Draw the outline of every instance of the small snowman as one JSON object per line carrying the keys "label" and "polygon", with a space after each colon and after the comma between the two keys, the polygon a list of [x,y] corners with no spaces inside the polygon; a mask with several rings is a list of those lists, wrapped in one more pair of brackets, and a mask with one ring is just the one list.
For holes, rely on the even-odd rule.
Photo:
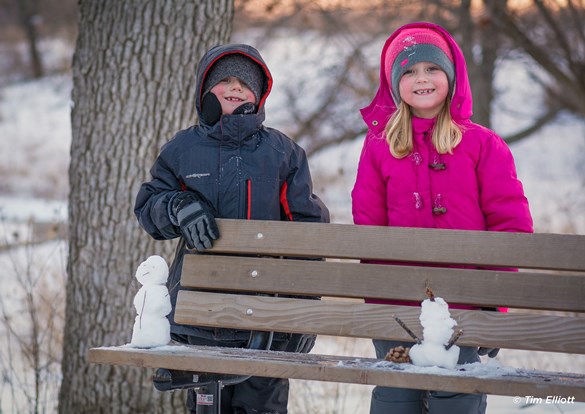
{"label": "small snowman", "polygon": [[[449,341],[453,336],[453,327],[457,325],[457,322],[451,318],[447,303],[441,297],[435,297],[430,290],[429,299],[424,300],[421,305],[420,321],[423,328],[423,339],[420,344],[414,345],[410,350],[409,355],[414,365],[421,366],[437,366],[452,369],[456,366],[459,356],[459,347],[452,345],[454,341]],[[462,331],[457,334],[461,335]]]}
{"label": "small snowman", "polygon": [[155,255],[150,257],[138,266],[135,276],[142,286],[135,296],[133,303],[137,313],[132,334],[131,345],[140,348],[147,348],[167,345],[170,341],[170,324],[166,316],[171,312],[171,306],[169,294],[166,284],[168,277],[169,270],[166,262],[162,257]]}

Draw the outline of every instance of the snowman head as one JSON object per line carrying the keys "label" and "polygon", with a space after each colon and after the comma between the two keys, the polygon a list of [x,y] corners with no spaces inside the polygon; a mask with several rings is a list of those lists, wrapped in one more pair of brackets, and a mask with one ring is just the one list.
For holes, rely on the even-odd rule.
{"label": "snowman head", "polygon": [[168,278],[168,266],[165,260],[161,256],[153,255],[141,263],[137,268],[135,276],[142,285],[161,285],[165,284]]}

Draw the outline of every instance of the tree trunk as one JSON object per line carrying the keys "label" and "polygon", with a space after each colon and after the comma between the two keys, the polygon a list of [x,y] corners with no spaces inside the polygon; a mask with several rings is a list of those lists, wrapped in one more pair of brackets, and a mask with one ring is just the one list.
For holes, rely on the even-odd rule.
{"label": "tree trunk", "polygon": [[18,10],[21,25],[25,33],[27,39],[29,52],[32,77],[37,79],[42,77],[44,73],[43,65],[40,53],[38,47],[38,27],[40,19],[39,6],[38,1],[32,0],[15,0]]}
{"label": "tree trunk", "polygon": [[[494,98],[494,79],[497,59],[501,49],[501,37],[493,22],[486,16],[474,16],[472,12],[472,0],[461,0],[458,12],[458,22],[460,38],[460,44],[466,60],[473,96],[473,121],[488,128],[492,129],[491,118],[491,109]],[[501,7],[505,7],[507,0],[495,0]],[[477,45],[481,53],[474,53],[474,49]]]}
{"label": "tree trunk", "polygon": [[86,360],[86,352],[90,347],[120,345],[130,342],[135,312],[132,301],[140,286],[134,276],[135,268],[152,253],[170,259],[171,243],[155,242],[140,229],[133,213],[134,197],[141,183],[148,178],[148,171],[161,147],[176,131],[195,123],[195,67],[203,53],[213,45],[226,42],[230,38],[233,14],[233,0],[148,0],[81,0],[79,6],[79,32],[73,63],[73,96],[69,210],[69,246],[66,318],[62,367],[63,377],[59,398],[59,413],[137,413],[182,412],[185,397],[180,393],[156,393],[151,382],[152,370],[90,365]]}

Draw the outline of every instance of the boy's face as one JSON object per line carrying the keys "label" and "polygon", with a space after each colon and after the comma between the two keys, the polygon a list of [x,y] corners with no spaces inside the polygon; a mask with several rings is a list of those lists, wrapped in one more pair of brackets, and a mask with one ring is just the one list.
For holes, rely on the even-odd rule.
{"label": "boy's face", "polygon": [[216,96],[220,103],[222,110],[222,114],[228,115],[232,114],[235,109],[244,104],[249,102],[256,105],[256,99],[254,94],[250,88],[242,81],[235,77],[231,76],[222,80],[209,90]]}

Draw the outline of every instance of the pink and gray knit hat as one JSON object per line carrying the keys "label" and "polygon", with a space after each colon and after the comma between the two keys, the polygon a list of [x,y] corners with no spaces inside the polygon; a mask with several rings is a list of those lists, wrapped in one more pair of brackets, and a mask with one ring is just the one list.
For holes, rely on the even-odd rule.
{"label": "pink and gray knit hat", "polygon": [[390,44],[385,56],[385,64],[387,80],[391,84],[394,102],[398,105],[400,101],[399,86],[400,79],[409,68],[415,64],[421,62],[430,62],[439,66],[446,74],[448,79],[450,93],[454,90],[455,72],[453,55],[447,42],[441,34],[430,28],[408,28],[400,32]]}

